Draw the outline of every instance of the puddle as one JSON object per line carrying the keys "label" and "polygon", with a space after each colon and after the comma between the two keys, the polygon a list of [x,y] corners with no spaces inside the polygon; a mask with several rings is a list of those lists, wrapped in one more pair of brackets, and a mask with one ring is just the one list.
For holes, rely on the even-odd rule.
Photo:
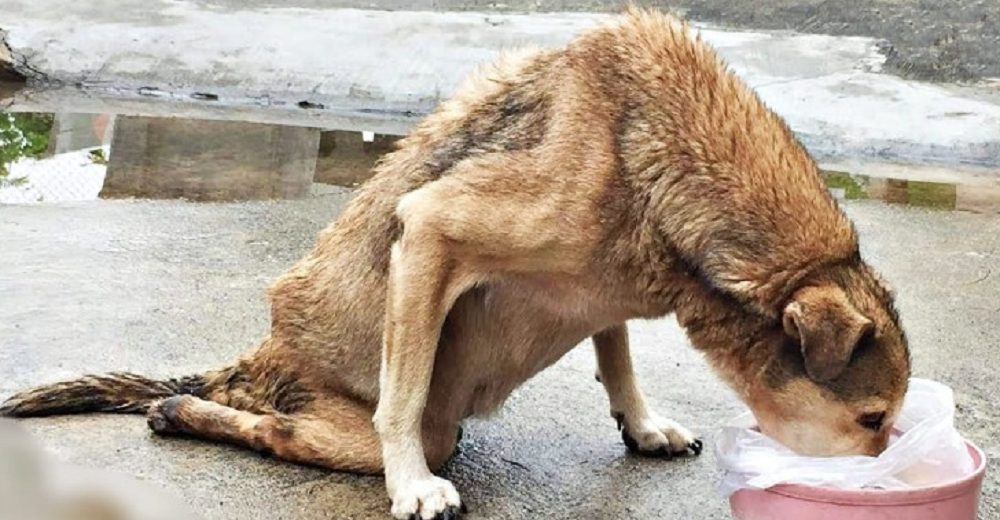
{"label": "puddle", "polygon": [[829,188],[838,199],[857,200],[870,199],[883,201],[889,203],[937,209],[967,211],[979,213],[1000,213],[1000,185],[978,185],[876,177],[825,169],[822,173]]}

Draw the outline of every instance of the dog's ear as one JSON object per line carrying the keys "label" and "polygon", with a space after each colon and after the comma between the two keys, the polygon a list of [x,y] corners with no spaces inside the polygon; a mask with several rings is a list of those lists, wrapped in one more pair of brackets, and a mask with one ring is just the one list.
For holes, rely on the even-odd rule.
{"label": "dog's ear", "polygon": [[832,285],[819,287],[807,287],[798,291],[783,312],[783,326],[787,334],[799,341],[807,372],[810,378],[818,382],[829,381],[839,376],[847,366],[858,343],[873,327],[873,323],[856,309],[841,288]]}

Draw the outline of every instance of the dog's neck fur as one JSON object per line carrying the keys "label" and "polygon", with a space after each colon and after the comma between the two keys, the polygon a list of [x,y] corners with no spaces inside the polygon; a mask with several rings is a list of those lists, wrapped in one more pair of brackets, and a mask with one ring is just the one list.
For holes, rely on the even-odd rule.
{"label": "dog's neck fur", "polygon": [[589,38],[611,38],[631,45],[594,45],[586,37],[578,44],[595,65],[587,82],[615,96],[616,109],[607,115],[613,123],[620,181],[609,189],[611,200],[625,195],[633,207],[611,209],[628,212],[627,224],[636,228],[629,238],[665,251],[658,255],[647,251],[650,260],[692,271],[716,288],[774,318],[791,291],[811,272],[858,257],[856,232],[827,190],[815,163],[782,120],[767,108],[752,90],[725,66],[713,50],[688,37],[685,25],[675,22],[670,31],[663,31],[662,19],[640,17],[626,28],[596,33]]}
{"label": "dog's neck fur", "polygon": [[684,284],[684,295],[677,300],[674,311],[678,323],[686,332],[693,347],[704,354],[711,367],[746,401],[750,389],[748,382],[758,380],[771,362],[776,352],[768,346],[780,340],[782,334],[780,321],[757,312],[755,308],[739,301],[697,279]]}
{"label": "dog's neck fur", "polygon": [[[782,346],[792,342],[783,329],[781,319],[761,312],[753,305],[749,305],[710,285],[698,277],[691,276],[681,280],[679,294],[674,300],[674,312],[678,322],[685,330],[693,346],[704,354],[712,367],[744,400],[749,399],[753,384],[781,385],[785,379],[796,374],[781,374],[782,368],[775,365],[775,358],[781,354]],[[806,287],[828,287],[844,291],[861,311],[878,323],[887,334],[899,334],[905,340],[897,314],[892,304],[893,297],[870,267],[858,258],[848,262],[804,275],[793,292]]]}

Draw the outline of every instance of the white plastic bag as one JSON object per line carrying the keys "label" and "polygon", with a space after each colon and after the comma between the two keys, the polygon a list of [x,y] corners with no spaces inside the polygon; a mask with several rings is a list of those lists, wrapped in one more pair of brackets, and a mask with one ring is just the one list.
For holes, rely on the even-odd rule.
{"label": "white plastic bag", "polygon": [[715,448],[717,462],[725,474],[720,489],[726,497],[743,488],[764,489],[783,483],[851,489],[871,488],[898,489],[921,487],[954,480],[973,472],[973,461],[960,434],[954,428],[954,398],[951,389],[937,382],[912,378],[895,429],[904,433],[891,438],[887,449],[880,456],[808,457],[798,455],[756,430],[753,415],[747,413],[735,419],[723,428]]}

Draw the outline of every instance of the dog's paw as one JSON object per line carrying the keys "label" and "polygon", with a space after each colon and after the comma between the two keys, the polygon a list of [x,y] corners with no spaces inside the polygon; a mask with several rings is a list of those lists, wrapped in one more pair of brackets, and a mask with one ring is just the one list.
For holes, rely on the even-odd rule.
{"label": "dog's paw", "polygon": [[399,520],[457,520],[465,511],[457,491],[449,481],[435,476],[409,481],[397,489],[392,496],[392,515]]}
{"label": "dog's paw", "polygon": [[174,396],[158,402],[151,406],[147,413],[147,424],[153,432],[162,435],[168,435],[180,433],[182,430],[179,425],[178,416],[179,410],[183,403],[183,399],[191,397],[189,396]]}
{"label": "dog's paw", "polygon": [[701,454],[703,447],[703,442],[695,437],[690,431],[673,421],[654,415],[633,421],[618,420],[623,440],[629,450],[635,453],[647,456],[664,457],[672,457],[690,453],[696,456]]}

